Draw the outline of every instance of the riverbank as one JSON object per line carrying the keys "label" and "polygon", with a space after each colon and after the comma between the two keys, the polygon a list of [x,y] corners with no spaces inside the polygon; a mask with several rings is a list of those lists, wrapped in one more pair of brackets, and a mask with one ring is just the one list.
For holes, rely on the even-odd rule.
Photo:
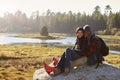
{"label": "riverbank", "polygon": [[[67,34],[61,33],[63,34],[57,33],[50,33],[49,36],[42,36],[38,33],[28,33],[24,34],[21,34],[16,37],[28,38],[41,39],[45,39],[43,40],[47,39],[45,40],[50,39],[58,39],[56,40],[60,39],[65,36],[72,36],[73,38],[73,35],[71,34]],[[104,39],[104,40],[111,50],[113,50],[120,51],[120,36],[106,35],[97,35],[99,36]],[[64,42],[64,41],[63,40],[63,42]],[[73,40],[73,42],[74,42],[74,41]],[[60,46],[61,46],[61,45],[60,44]]]}
{"label": "riverbank", "polygon": [[[65,48],[48,47],[43,47],[40,45],[26,44],[22,44],[24,45],[0,45],[0,79],[2,80],[6,79],[7,80],[20,80],[18,79],[27,80],[31,80],[33,76],[34,71],[42,67],[42,62],[45,61],[48,63],[50,63],[51,62],[53,57],[60,58],[61,54],[64,52]],[[116,54],[111,54],[105,57],[106,61],[120,68],[120,55]]]}
{"label": "riverbank", "polygon": [[120,40],[120,36],[110,35],[97,35],[105,39],[113,39]]}
{"label": "riverbank", "polygon": [[[3,34],[5,33],[1,34],[0,39],[1,37],[0,44],[4,45],[5,44],[19,45],[22,44],[37,44],[47,46],[62,47],[71,47],[75,42],[75,34],[74,36],[70,34],[66,34],[62,33],[63,34],[57,33],[50,33],[50,36],[40,36],[39,33],[33,33],[17,34]],[[103,38],[107,45],[109,46],[110,50],[119,51],[120,51],[120,36],[104,35],[98,35]]]}
{"label": "riverbank", "polygon": [[[35,38],[46,39],[52,38],[53,39],[65,36],[76,36],[72,34],[58,33],[49,33],[49,36],[43,36],[38,33],[25,33],[23,34],[17,35],[17,37],[30,38]],[[116,40],[120,40],[120,36],[108,35],[97,35],[100,36],[102,38],[107,39]],[[49,38],[47,38],[47,37],[48,37]]]}
{"label": "riverbank", "polygon": [[39,34],[41,33],[26,33],[18,35],[15,37],[27,38],[40,39],[60,39],[61,35],[62,36],[68,35],[66,34],[64,34],[60,33],[62,34],[56,33],[49,33],[49,35],[47,36],[43,36]]}

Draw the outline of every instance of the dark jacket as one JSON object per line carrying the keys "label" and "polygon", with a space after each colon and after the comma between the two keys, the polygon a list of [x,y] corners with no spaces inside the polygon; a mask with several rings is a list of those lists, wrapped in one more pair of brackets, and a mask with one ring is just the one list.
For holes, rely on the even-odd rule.
{"label": "dark jacket", "polygon": [[73,51],[74,49],[77,53],[78,54],[81,56],[86,56],[87,58],[87,64],[89,65],[93,65],[97,63],[98,59],[99,58],[102,62],[104,59],[102,55],[97,56],[99,55],[96,54],[100,54],[99,51],[100,53],[99,49],[100,51],[99,46],[98,40],[95,36],[95,34],[92,34],[88,42],[88,39],[84,38],[84,37],[80,39],[76,39],[76,42],[73,48]]}
{"label": "dark jacket", "polygon": [[73,50],[75,50],[77,54],[80,54],[78,55],[83,56],[83,51],[84,53],[87,49],[87,48],[86,44],[87,46],[85,38],[83,37],[79,39],[76,39],[76,42],[73,48]]}
{"label": "dark jacket", "polygon": [[[97,54],[99,54],[99,51],[100,47],[99,49],[99,44],[98,39],[94,36],[96,35],[92,34],[88,42],[88,39],[87,42],[88,45],[85,45],[89,47],[87,49],[84,53],[83,51],[83,56],[87,56],[88,60],[88,62],[87,60],[88,65],[93,65],[97,63],[98,59]],[[103,60],[104,59],[103,56],[98,55],[100,56],[98,57]]]}

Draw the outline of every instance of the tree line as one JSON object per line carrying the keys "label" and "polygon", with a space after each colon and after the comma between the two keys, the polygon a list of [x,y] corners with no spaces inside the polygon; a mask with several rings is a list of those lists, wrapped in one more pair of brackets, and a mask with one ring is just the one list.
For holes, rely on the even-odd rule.
{"label": "tree line", "polygon": [[33,12],[29,18],[27,17],[26,13],[24,13],[19,10],[14,13],[16,14],[9,13],[5,13],[3,17],[0,17],[0,32],[6,32],[23,33],[40,32],[40,29],[44,26],[46,26],[47,27],[49,32],[66,33],[74,33],[74,29],[78,26],[84,26],[85,24],[89,24],[94,31],[103,30],[108,29],[106,30],[111,30],[113,28],[120,28],[120,12],[116,12],[114,13],[113,14],[112,9],[109,4],[105,7],[105,11],[103,15],[101,12],[101,10],[100,6],[97,5],[94,9],[93,13],[91,14],[86,14],[85,11],[82,15],[80,12],[76,13],[71,12],[73,11],[65,12],[64,13],[58,12],[57,13],[50,11],[52,10],[48,10],[40,16],[39,11]]}

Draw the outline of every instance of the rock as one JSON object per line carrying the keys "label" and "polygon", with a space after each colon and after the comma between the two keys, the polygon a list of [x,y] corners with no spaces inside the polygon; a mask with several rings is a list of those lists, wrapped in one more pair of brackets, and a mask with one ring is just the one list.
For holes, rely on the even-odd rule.
{"label": "rock", "polygon": [[110,64],[106,63],[105,63],[101,65],[96,69],[95,70],[95,66],[83,66],[73,70],[66,76],[65,76],[61,73],[60,75],[54,76],[50,75],[42,68],[38,70],[36,70],[33,76],[33,80],[120,80],[120,68],[118,68]]}

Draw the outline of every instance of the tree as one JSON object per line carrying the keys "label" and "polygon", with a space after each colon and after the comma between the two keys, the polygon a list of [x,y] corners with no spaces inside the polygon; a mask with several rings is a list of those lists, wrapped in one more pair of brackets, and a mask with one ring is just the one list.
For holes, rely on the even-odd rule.
{"label": "tree", "polygon": [[101,15],[100,8],[101,7],[97,6],[94,8],[94,11],[92,15],[93,17],[98,19],[99,15]]}
{"label": "tree", "polygon": [[113,26],[116,28],[120,28],[120,13],[118,13],[114,14],[114,15],[111,22],[112,22]]}
{"label": "tree", "polygon": [[109,14],[112,9],[110,6],[111,5],[106,5],[105,10],[105,14],[108,15],[109,15]]}
{"label": "tree", "polygon": [[103,30],[105,26],[105,22],[103,16],[100,11],[100,6],[97,5],[94,9],[94,11],[91,18],[90,18],[89,22],[92,21],[91,23],[93,23],[90,25],[94,26],[93,30]]}
{"label": "tree", "polygon": [[100,6],[97,5],[95,8],[95,11],[100,12]]}
{"label": "tree", "polygon": [[[27,17],[25,13],[24,13],[19,10],[14,13],[16,14],[8,13],[8,12],[4,14],[4,17],[0,17],[0,31],[5,32],[15,32],[19,33],[24,32],[34,33],[39,32],[40,34],[40,28],[43,34],[44,36],[44,33],[47,35],[49,34],[47,33],[44,32],[47,32],[48,32],[47,30],[48,29],[50,30],[48,31],[54,33],[74,33],[74,29],[76,28],[76,25],[83,27],[86,23],[87,24],[91,25],[92,30],[96,31],[99,30],[103,30],[105,29],[110,32],[112,28],[120,28],[120,12],[112,13],[111,8],[108,4],[105,8],[105,14],[102,14],[101,11],[100,7],[97,4],[97,7],[96,5],[92,14],[87,14],[84,12],[83,14],[79,12],[77,13],[71,12],[73,11],[65,12],[64,13],[58,12],[56,13],[49,10],[48,10],[42,15],[39,14],[39,11],[36,11],[32,13],[30,17]],[[47,27],[48,28],[44,31],[43,29],[43,33],[42,30],[42,29],[45,24]]]}
{"label": "tree", "polygon": [[44,36],[48,36],[48,30],[46,26],[42,27],[42,28],[40,32],[40,34]]}
{"label": "tree", "polygon": [[109,23],[110,25],[110,22],[109,18],[110,20],[109,15],[110,13],[112,9],[111,9],[110,5],[106,5],[105,10],[105,14],[107,17],[107,22],[106,26],[107,24],[107,29],[110,30],[110,28]]}

